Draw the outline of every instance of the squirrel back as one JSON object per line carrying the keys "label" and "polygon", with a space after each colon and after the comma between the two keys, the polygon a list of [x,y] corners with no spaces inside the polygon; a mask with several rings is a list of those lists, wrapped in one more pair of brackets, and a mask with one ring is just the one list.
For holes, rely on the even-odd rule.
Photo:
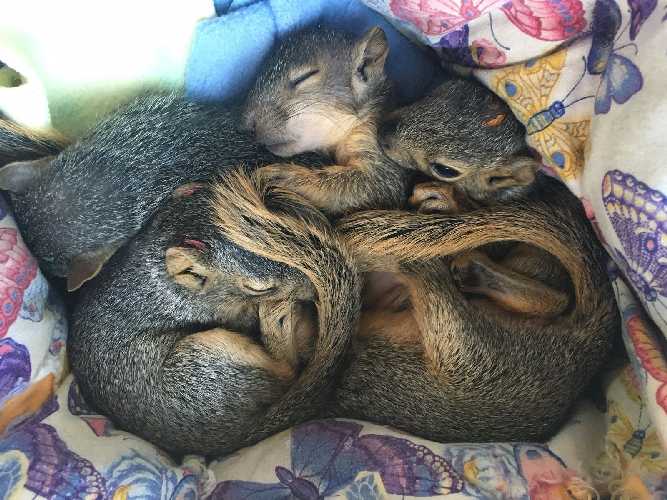
{"label": "squirrel back", "polygon": [[[140,229],[161,203],[177,186],[189,182],[209,179],[214,175],[241,164],[251,167],[270,160],[274,157],[254,143],[251,138],[237,130],[239,115],[235,109],[224,105],[190,103],[178,93],[143,95],[104,119],[85,136],[58,153],[59,147],[44,147],[39,141],[31,141],[33,149],[44,157],[10,163],[0,170],[0,188],[8,190],[18,224],[27,243],[47,273],[64,278],[71,272],[72,260],[79,256],[88,256],[90,260],[106,260],[110,255],[102,250],[119,246]],[[0,143],[30,142],[30,138],[4,127],[0,134],[4,136]]]}
{"label": "squirrel back", "polygon": [[[264,191],[243,173],[231,173],[213,186],[180,190],[130,242],[115,253],[96,278],[84,284],[77,298],[68,345],[71,366],[86,399],[122,427],[176,453],[225,454],[252,443],[317,414],[329,392],[359,314],[359,277],[345,247],[339,243],[327,221],[319,213],[281,194]],[[313,354],[302,372],[274,357],[261,343],[258,309],[266,301],[299,301],[316,300],[319,322]]]}
{"label": "squirrel back", "polygon": [[[409,292],[414,331],[403,340],[382,335],[387,326],[377,324],[358,338],[348,360],[348,366],[341,374],[335,414],[378,421],[436,440],[478,441],[493,440],[540,440],[549,437],[566,418],[571,407],[604,362],[619,331],[619,317],[606,271],[604,251],[597,242],[578,201],[566,188],[550,178],[538,178],[539,188],[522,200],[453,215],[376,211],[355,214],[340,222],[338,228],[368,270],[392,270],[399,273]],[[458,289],[450,267],[451,257],[486,244],[506,241],[520,241],[544,250],[557,257],[571,278],[575,298],[569,310],[550,320],[490,314],[471,301]]]}

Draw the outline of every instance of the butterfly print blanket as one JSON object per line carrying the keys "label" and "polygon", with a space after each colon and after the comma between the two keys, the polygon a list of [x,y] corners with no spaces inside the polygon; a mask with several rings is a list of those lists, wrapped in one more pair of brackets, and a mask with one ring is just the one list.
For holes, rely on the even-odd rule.
{"label": "butterfly print blanket", "polygon": [[[667,97],[667,0],[362,0],[415,42],[433,49],[443,64],[471,74],[504,99],[526,127],[528,144],[540,154],[545,171],[561,178],[579,198],[610,257],[608,268],[623,320],[623,339],[628,361],[609,366],[596,397],[581,402],[565,427],[548,443],[453,444],[432,442],[369,423],[347,420],[324,420],[305,423],[230,456],[209,463],[194,455],[177,461],[149,443],[115,428],[110,420],[89,408],[65,367],[67,324],[61,296],[52,291],[19,234],[7,205],[0,197],[0,498],[163,499],[357,499],[418,498],[586,499],[606,495],[628,498],[667,498],[667,247]],[[313,18],[316,8],[331,9],[330,0],[296,3],[285,0],[261,0],[254,2],[214,2],[219,16],[229,26],[278,10],[297,24],[301,10]],[[274,29],[257,24],[251,28],[259,35]],[[342,18],[361,9],[335,9]],[[229,43],[219,47],[220,53],[237,50]],[[236,44],[243,46],[254,43],[250,36]]]}

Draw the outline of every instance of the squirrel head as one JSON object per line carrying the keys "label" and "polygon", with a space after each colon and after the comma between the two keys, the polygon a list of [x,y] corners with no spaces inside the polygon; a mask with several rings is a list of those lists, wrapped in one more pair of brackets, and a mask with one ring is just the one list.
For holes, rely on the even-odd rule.
{"label": "squirrel head", "polygon": [[[190,183],[177,188],[143,231],[140,262],[147,269],[137,270],[137,276],[148,273],[186,302],[196,303],[198,310],[207,310],[211,316],[223,318],[231,309],[256,308],[259,301],[286,299],[311,300],[314,294],[310,281],[300,271],[248,251],[231,242],[214,223],[214,209],[209,185],[201,183]],[[68,287],[71,292],[97,275],[116,252],[128,242],[112,242],[100,248],[75,257],[70,264],[68,275]],[[140,251],[136,248],[130,252]]]}
{"label": "squirrel head", "polygon": [[214,223],[214,209],[209,186],[205,184],[193,183],[178,188],[165,208],[156,219],[151,230],[160,235],[159,244],[163,252],[163,270],[168,281],[183,294],[210,308],[215,315],[215,308],[228,308],[230,301],[240,304],[255,304],[267,300],[311,300],[314,296],[314,289],[304,274],[294,268],[258,255],[242,248],[230,241]]}
{"label": "squirrel head", "polygon": [[357,125],[378,119],[390,88],[383,68],[390,48],[383,30],[375,26],[357,41],[343,32],[321,29],[314,29],[292,35],[279,44],[267,60],[247,98],[243,115],[242,128],[255,134],[257,140],[275,154],[284,157],[310,151],[331,152]]}
{"label": "squirrel head", "polygon": [[380,125],[380,143],[388,156],[404,167],[418,170],[430,177],[453,184],[472,200],[485,203],[507,200],[521,196],[533,183],[540,164],[529,151],[524,139],[525,129],[501,99],[476,81],[452,78],[439,86],[422,100],[388,114]]}

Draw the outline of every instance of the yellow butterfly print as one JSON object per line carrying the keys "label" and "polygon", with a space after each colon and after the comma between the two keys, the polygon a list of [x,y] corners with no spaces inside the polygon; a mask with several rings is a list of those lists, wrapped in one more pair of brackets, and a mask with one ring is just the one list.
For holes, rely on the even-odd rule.
{"label": "yellow butterfly print", "polygon": [[664,473],[667,469],[667,457],[664,453],[655,427],[651,425],[636,428],[631,421],[624,413],[616,402],[610,402],[608,406],[608,413],[609,425],[606,439],[613,444],[627,462],[632,461],[637,461],[643,470],[655,473]]}
{"label": "yellow butterfly print", "polygon": [[584,166],[585,147],[589,136],[590,120],[566,121],[562,119],[566,111],[566,107],[574,103],[565,104],[551,94],[558,81],[566,60],[568,50],[564,49],[536,60],[513,66],[499,73],[493,80],[491,86],[509,105],[518,119],[522,121],[527,128],[527,143],[541,153],[544,162],[551,167],[565,180],[573,180],[579,176]]}

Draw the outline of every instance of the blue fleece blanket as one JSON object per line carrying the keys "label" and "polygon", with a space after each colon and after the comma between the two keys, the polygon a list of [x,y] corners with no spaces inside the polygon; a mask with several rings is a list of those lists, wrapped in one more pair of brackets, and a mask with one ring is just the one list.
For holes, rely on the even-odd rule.
{"label": "blue fleece blanket", "polygon": [[396,83],[398,101],[410,101],[420,96],[437,76],[437,65],[424,50],[411,42],[394,28],[380,15],[356,0],[216,0],[215,4],[217,17],[200,22],[194,37],[191,55],[186,70],[186,90],[191,98],[199,100],[224,100],[238,97],[249,88],[263,60],[275,44],[294,31],[316,24],[328,27],[343,29],[351,33],[360,35],[372,26],[381,26],[386,32],[390,45],[387,68],[390,78]]}

